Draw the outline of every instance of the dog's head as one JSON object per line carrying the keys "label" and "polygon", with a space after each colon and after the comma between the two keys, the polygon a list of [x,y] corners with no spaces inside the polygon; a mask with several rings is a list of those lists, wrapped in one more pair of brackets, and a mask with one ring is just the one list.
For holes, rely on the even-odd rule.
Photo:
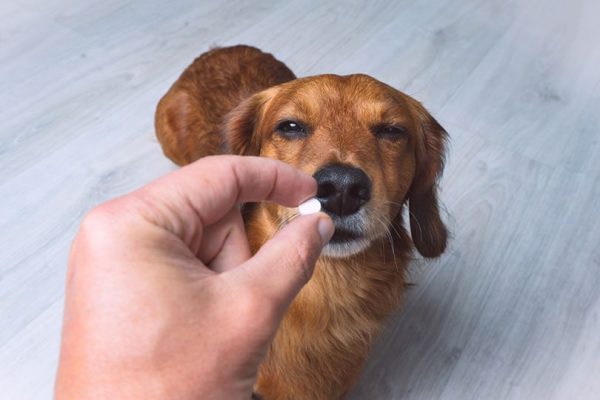
{"label": "dog's head", "polygon": [[[437,197],[437,180],[442,170],[446,132],[418,102],[406,95],[366,75],[353,75],[347,76],[323,75],[295,80],[265,90],[247,99],[229,114],[225,130],[226,140],[230,152],[245,155],[258,155],[282,160],[315,177],[318,183],[318,197],[324,210],[332,217],[336,227],[335,235],[324,251],[325,256],[346,257],[363,251],[375,241],[393,232],[394,224],[401,220],[402,205],[408,200],[412,238],[417,250],[426,257],[436,257],[445,250],[447,231],[440,218]],[[272,206],[269,211],[278,223],[283,223],[293,217],[293,210]]]}

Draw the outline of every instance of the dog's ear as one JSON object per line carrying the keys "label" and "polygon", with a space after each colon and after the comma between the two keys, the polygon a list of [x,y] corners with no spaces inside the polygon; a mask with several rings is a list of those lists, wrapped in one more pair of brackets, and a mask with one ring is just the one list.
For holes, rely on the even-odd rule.
{"label": "dog's ear", "polygon": [[183,166],[205,156],[216,154],[220,145],[220,138],[217,131],[211,131],[210,127],[216,125],[206,120],[205,113],[201,112],[202,106],[199,102],[197,97],[193,96],[187,89],[174,85],[161,99],[157,107],[155,119],[156,134],[165,155],[178,165]]}
{"label": "dog's ear", "polygon": [[419,131],[416,147],[416,167],[415,176],[409,192],[410,225],[413,242],[420,254],[427,258],[437,257],[445,250],[447,241],[447,230],[440,216],[437,189],[438,180],[443,170],[445,155],[445,144],[447,137],[447,133],[444,129],[429,113],[421,104],[413,100],[410,104],[411,111],[417,122]]}
{"label": "dog's ear", "polygon": [[225,121],[223,134],[224,142],[224,152],[231,154],[256,156],[260,154],[261,140],[260,134],[257,131],[264,116],[268,104],[275,94],[276,88],[270,88],[254,95],[244,100],[226,116]]}

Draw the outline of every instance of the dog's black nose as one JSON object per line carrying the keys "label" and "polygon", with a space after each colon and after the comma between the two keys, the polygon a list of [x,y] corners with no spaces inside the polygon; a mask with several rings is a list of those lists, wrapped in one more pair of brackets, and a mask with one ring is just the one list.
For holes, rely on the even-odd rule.
{"label": "dog's black nose", "polygon": [[354,214],[359,210],[361,206],[368,202],[371,196],[371,181],[363,170],[351,166],[340,164],[334,164],[324,167],[315,173],[314,177],[317,181],[318,186],[317,197],[321,203],[325,212],[339,216],[344,216]]}

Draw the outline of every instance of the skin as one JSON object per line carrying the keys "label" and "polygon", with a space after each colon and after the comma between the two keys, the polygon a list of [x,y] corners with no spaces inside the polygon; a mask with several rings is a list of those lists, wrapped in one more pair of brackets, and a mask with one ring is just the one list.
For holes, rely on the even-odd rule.
{"label": "skin", "polygon": [[130,194],[99,206],[86,216],[74,241],[69,262],[61,353],[55,392],[57,399],[249,399],[260,365],[288,306],[310,278],[317,258],[333,233],[333,225],[329,217],[322,213],[298,217],[285,226],[252,257],[238,206],[242,202],[268,201],[292,208],[317,193],[314,178],[280,162],[252,157],[218,156],[205,158],[166,176]]}

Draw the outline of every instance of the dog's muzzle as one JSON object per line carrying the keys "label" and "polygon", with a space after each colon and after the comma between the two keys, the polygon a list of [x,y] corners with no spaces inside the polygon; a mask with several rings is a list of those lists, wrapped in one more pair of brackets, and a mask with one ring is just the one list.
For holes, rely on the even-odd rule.
{"label": "dog's muzzle", "polygon": [[358,248],[363,249],[365,241],[369,242],[364,236],[367,223],[364,206],[371,198],[372,181],[363,170],[346,164],[331,164],[319,170],[313,175],[318,184],[317,199],[321,202],[322,210],[330,216],[335,224],[336,230],[328,246],[330,251],[325,250],[325,254],[341,257],[356,253]]}

